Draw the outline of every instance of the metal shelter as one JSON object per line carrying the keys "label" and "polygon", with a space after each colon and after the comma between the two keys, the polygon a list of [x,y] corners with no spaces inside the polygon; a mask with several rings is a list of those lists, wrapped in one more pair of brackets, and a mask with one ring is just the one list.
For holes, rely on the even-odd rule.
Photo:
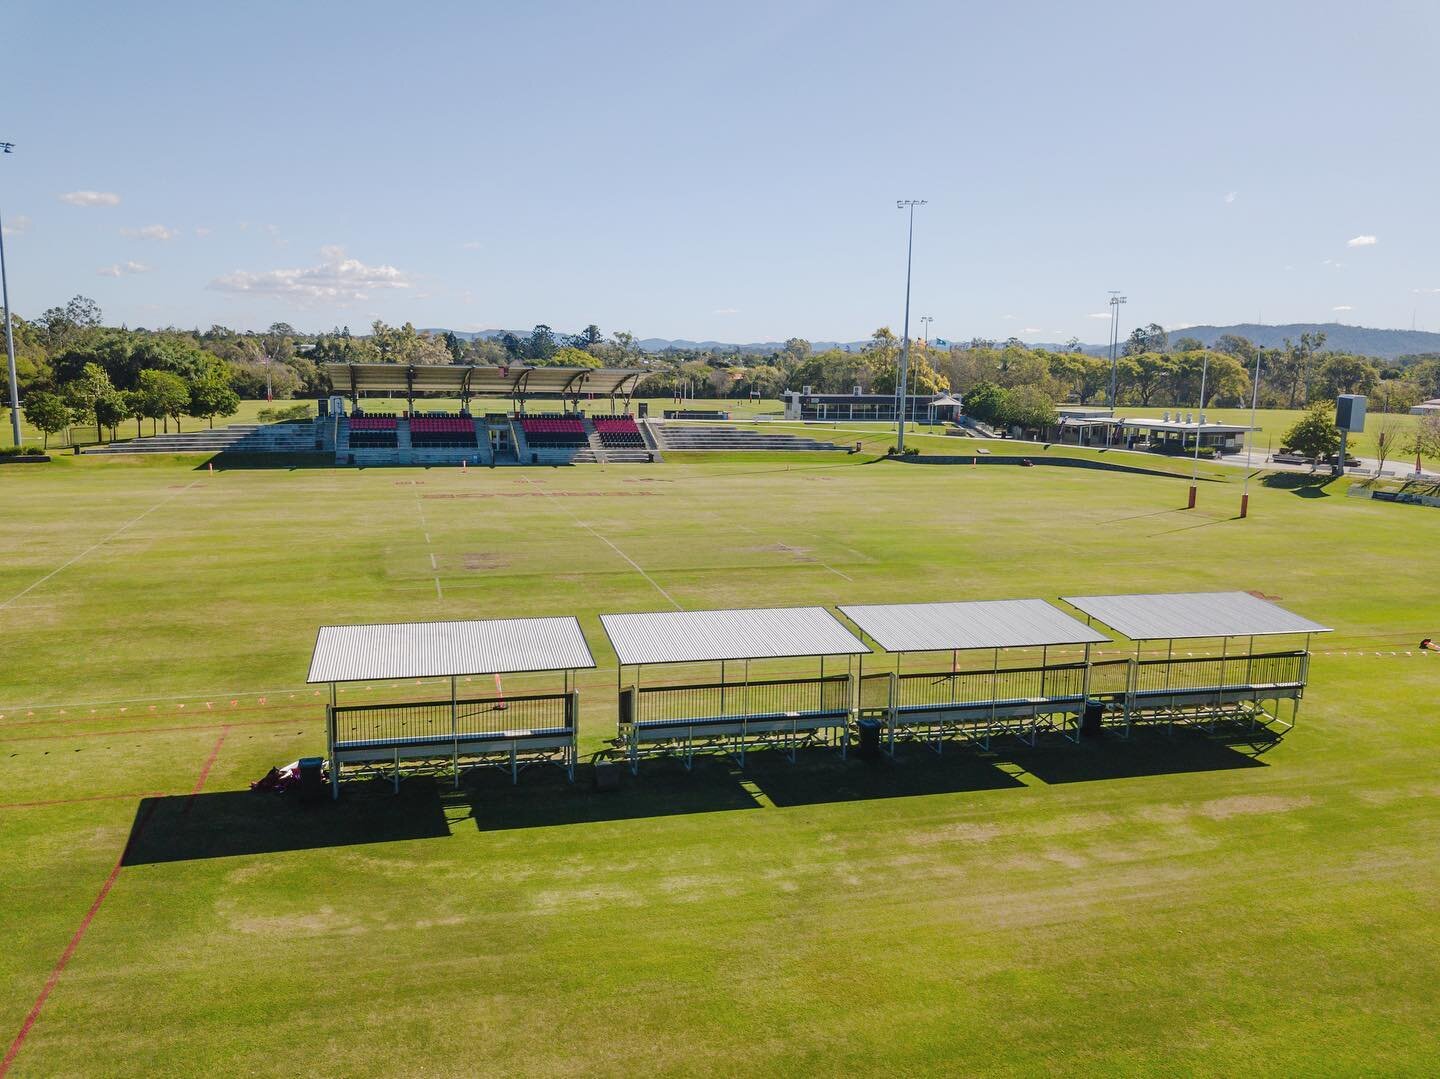
{"label": "metal shelter", "polygon": [[[1055,729],[1076,738],[1087,698],[1091,646],[1111,639],[1040,599],[843,606],[838,609],[887,653],[894,656],[894,670],[861,676],[860,716],[884,721],[892,755],[897,737],[925,741],[941,753],[946,739],[965,736],[987,749],[994,734],[1012,734],[1034,745],[1040,729]],[[911,654],[949,653],[949,670],[902,670],[902,657]],[[1041,649],[1040,663],[1001,667],[1002,651]],[[1050,663],[1050,648],[1083,646],[1082,658]],[[989,665],[960,669],[960,653],[990,653]]]}
{"label": "metal shelter", "polygon": [[[1222,720],[1266,727],[1283,733],[1294,725],[1308,678],[1311,636],[1331,630],[1248,592],[1227,592],[1061,597],[1072,607],[1129,639],[1135,646],[1134,657],[1093,664],[1090,692],[1106,702],[1106,720],[1122,723],[1127,736],[1134,722],[1192,723],[1212,732]],[[1294,638],[1299,647],[1255,651],[1256,639],[1286,638]],[[1145,647],[1164,641],[1165,655],[1145,655]],[[1196,641],[1218,642],[1218,655],[1213,646],[1195,654]],[[1182,657],[1176,653],[1176,641],[1191,644]],[[1289,718],[1282,718],[1281,701],[1290,701]]]}
{"label": "metal shelter", "polygon": [[349,394],[353,407],[358,407],[360,392],[404,394],[412,412],[415,393],[460,397],[466,409],[471,396],[509,397],[515,412],[523,414],[528,398],[536,394],[571,399],[577,409],[582,395],[609,397],[613,409],[617,397],[623,398],[625,411],[640,379],[648,372],[641,369],[508,366],[369,364],[325,363],[324,368],[335,392]]}
{"label": "metal shelter", "polygon": [[[397,791],[402,765],[442,767],[447,763],[458,786],[461,758],[508,768],[514,780],[521,768],[536,763],[558,763],[573,780],[577,752],[578,694],[572,684],[573,672],[596,666],[575,618],[551,617],[320,627],[306,682],[331,685],[326,717],[332,796],[338,798],[341,769],[348,763],[376,769],[390,765]],[[338,705],[337,686],[343,683],[399,680],[448,681],[449,698],[384,704]],[[561,673],[561,692],[508,695],[503,692],[500,674]],[[456,679],[495,675],[495,693],[460,697]]]}
{"label": "metal shelter", "polygon": [[[856,681],[851,664],[869,649],[823,607],[693,611],[601,615],[601,622],[617,655],[618,725],[616,745],[625,751],[635,772],[641,756],[679,755],[689,769],[695,752],[720,751],[734,756],[743,767],[746,749],[770,746],[785,749],[792,760],[801,745],[831,744],[846,752]],[[642,685],[642,670],[648,665],[719,663],[719,680],[699,683]],[[784,659],[818,659],[818,676],[751,679],[751,662]],[[826,659],[845,657],[845,672],[826,674]],[[736,663],[742,667],[739,681],[727,677]],[[631,669],[632,682],[626,685],[626,667]]]}

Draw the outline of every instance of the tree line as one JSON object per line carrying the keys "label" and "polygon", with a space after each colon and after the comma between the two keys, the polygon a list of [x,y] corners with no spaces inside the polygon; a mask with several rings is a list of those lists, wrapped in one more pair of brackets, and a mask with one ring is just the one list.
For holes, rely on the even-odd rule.
{"label": "tree line", "polygon": [[[643,352],[627,330],[606,334],[593,324],[568,336],[539,324],[529,333],[470,338],[375,320],[364,335],[343,327],[308,335],[281,321],[262,332],[237,331],[217,324],[206,330],[107,327],[95,302],[79,296],[32,319],[13,318],[20,386],[30,421],[48,437],[75,424],[94,425],[99,440],[133,419],[137,434],[190,416],[212,421],[236,413],[240,399],[317,398],[332,392],[322,366],[328,362],[355,363],[598,366],[647,368],[640,395],[770,399],[805,386],[822,393],[894,393],[902,344],[892,330],[881,326],[862,347],[815,350],[805,338],[793,337],[768,355],[720,349]],[[1270,350],[1229,334],[1207,349],[1198,341],[1151,324],[1134,330],[1121,346],[1115,367],[1117,405],[1127,408],[1235,406],[1249,404],[1256,359],[1261,367],[1260,407],[1298,408],[1348,392],[1369,394],[1372,412],[1403,412],[1422,399],[1440,396],[1440,356],[1415,356],[1393,362],[1324,350],[1325,334],[1309,332]],[[965,343],[910,342],[909,389],[915,394],[961,393],[975,418],[1007,426],[1043,427],[1053,420],[1056,403],[1102,404],[1108,397],[1112,369],[1108,358],[1085,353],[1076,339],[1057,349],[1034,348],[1014,338],[1001,342],[977,338]]]}

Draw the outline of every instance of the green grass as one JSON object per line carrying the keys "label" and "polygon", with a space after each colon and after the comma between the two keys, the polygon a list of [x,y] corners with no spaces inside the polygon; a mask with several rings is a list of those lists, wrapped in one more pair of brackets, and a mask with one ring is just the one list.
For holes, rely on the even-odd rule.
{"label": "green grass", "polygon": [[[1253,482],[1250,519],[1237,521],[1240,473],[1217,469],[1188,513],[1183,481],[1076,470],[911,466],[860,456],[681,458],[657,467],[200,471],[196,459],[73,458],[0,472],[0,598],[6,622],[0,701],[1,1040],[17,1031],[141,818],[147,823],[17,1058],[13,1074],[272,1074],[304,1067],[329,1074],[943,1073],[1428,1074],[1440,1050],[1440,845],[1434,704],[1440,658],[1403,654],[1440,626],[1432,576],[1440,513],[1343,497],[1348,483]],[[702,607],[1046,596],[1097,591],[1256,588],[1338,631],[1320,643],[1298,728],[1259,758],[1194,735],[977,753],[910,749],[882,767],[820,755],[794,766],[756,754],[743,774],[727,763],[651,764],[613,796],[539,770],[510,785],[494,772],[453,791],[417,778],[399,798],[361,788],[312,813],[245,789],[270,766],[323,750],[321,702],[302,681],[320,623],[578,614],[601,666],[580,680],[585,751],[613,736],[615,671],[598,613]],[[357,685],[352,701],[429,688]],[[187,799],[213,753],[203,792]]]}

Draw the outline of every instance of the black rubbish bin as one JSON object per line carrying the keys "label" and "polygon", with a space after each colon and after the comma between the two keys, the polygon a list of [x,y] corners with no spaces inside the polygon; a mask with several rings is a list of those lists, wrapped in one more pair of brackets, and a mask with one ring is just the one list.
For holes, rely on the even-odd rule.
{"label": "black rubbish bin", "polygon": [[881,756],[881,741],[882,723],[879,719],[865,718],[858,721],[859,743],[857,754],[863,759],[875,760]]}
{"label": "black rubbish bin", "polygon": [[299,793],[301,802],[305,804],[316,804],[324,800],[325,794],[325,785],[323,771],[325,760],[320,757],[308,757],[299,759]]}
{"label": "black rubbish bin", "polygon": [[1088,699],[1085,704],[1080,731],[1082,736],[1094,738],[1100,737],[1105,706],[1103,702],[1095,699]]}

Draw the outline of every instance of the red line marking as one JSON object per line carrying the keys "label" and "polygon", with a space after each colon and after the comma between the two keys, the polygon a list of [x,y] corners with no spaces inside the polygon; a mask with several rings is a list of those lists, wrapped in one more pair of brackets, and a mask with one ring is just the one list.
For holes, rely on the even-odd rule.
{"label": "red line marking", "polygon": [[[0,1079],[7,1074],[37,1020],[45,1004],[119,876],[120,871],[134,844],[146,828],[155,808],[160,803],[156,800],[150,802],[132,832],[116,862],[49,976],[0,1064]],[[220,736],[203,766],[184,809],[188,812],[193,799],[201,790],[230,729],[227,725],[222,727]]]}
{"label": "red line marking", "polygon": [[222,729],[219,737],[209,756],[202,767],[198,778],[184,805],[183,814],[188,814],[192,808],[195,797],[200,793],[216,760],[230,729],[228,725]]}
{"label": "red line marking", "polygon": [[5,810],[70,805],[105,800],[140,799],[150,797],[163,797],[167,793],[162,791],[148,791],[140,793],[99,795],[67,799],[0,804],[0,810]]}
{"label": "red line marking", "polygon": [[49,976],[0,1064],[0,1078],[7,1074],[40,1014],[46,1001],[56,985],[118,877],[121,868],[135,840],[143,832],[158,801],[152,801],[133,831],[122,852]]}

